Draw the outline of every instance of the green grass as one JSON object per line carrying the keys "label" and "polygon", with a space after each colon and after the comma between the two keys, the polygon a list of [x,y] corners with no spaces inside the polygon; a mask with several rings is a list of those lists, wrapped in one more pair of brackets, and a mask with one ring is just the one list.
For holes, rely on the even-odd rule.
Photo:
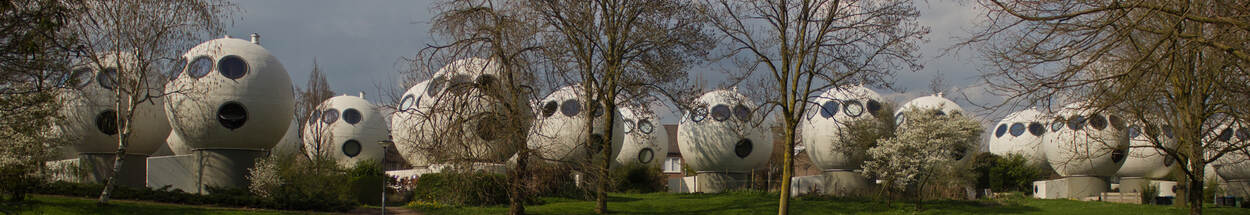
{"label": "green grass", "polygon": [[101,207],[96,205],[96,201],[92,199],[57,196],[35,195],[26,201],[19,204],[7,204],[0,207],[0,213],[11,214],[303,214],[300,212],[296,212],[250,209],[222,208],[203,206],[195,206],[159,203],[118,200],[110,201],[110,205]]}
{"label": "green grass", "polygon": [[[961,201],[927,201],[922,211],[917,212],[911,203],[896,202],[889,205],[879,201],[833,198],[800,198],[792,200],[791,214],[1087,214],[1102,215],[1125,214],[1187,214],[1187,208],[1171,206],[1141,205],[1100,202],[1085,202],[1070,200],[1043,200],[1019,197],[993,200]],[[614,193],[610,195],[609,211],[622,214],[775,214],[777,205],[777,193],[753,193],[743,192],[723,194],[671,194],[667,193],[633,194]],[[543,198],[546,204],[526,206],[526,212],[530,214],[592,214],[594,202],[557,198]],[[500,214],[508,212],[506,206],[493,206],[491,207],[414,207],[412,208],[429,214]],[[1250,214],[1250,209],[1224,208],[1205,208],[1203,214]]]}

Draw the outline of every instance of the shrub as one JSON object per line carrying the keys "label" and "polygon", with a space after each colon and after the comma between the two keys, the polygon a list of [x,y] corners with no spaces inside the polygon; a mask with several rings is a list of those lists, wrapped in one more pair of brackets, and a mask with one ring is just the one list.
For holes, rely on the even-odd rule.
{"label": "shrub", "polygon": [[613,170],[611,180],[615,192],[646,193],[664,191],[667,176],[663,174],[659,168],[648,165],[632,164],[628,164],[619,167]]}
{"label": "shrub", "polygon": [[501,174],[478,172],[444,172],[421,175],[417,180],[416,186],[412,191],[414,201],[432,202],[442,204],[458,206],[479,206],[508,204],[508,190],[506,176]]}
{"label": "shrub", "polygon": [[335,161],[322,157],[311,160],[294,157],[283,157],[275,156],[259,160],[256,168],[251,169],[249,177],[252,181],[249,191],[256,196],[264,199],[272,204],[272,208],[299,210],[344,211],[354,209],[358,203],[357,196],[351,189],[352,181],[349,172],[338,167]]}
{"label": "shrub", "polygon": [[988,188],[995,191],[1004,191],[1032,193],[1032,182],[1046,178],[1047,172],[1042,169],[1028,165],[1027,159],[1020,155],[1016,154],[1011,154],[1005,157],[995,155],[988,153],[980,153],[976,158],[974,169],[978,175],[977,180],[978,187],[983,188]]}

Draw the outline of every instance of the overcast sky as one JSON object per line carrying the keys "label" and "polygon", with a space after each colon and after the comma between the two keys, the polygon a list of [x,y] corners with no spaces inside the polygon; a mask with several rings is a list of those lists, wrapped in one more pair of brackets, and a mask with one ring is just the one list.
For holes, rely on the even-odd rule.
{"label": "overcast sky", "polygon": [[[369,100],[381,103],[394,103],[376,95],[379,85],[398,86],[398,73],[407,68],[403,58],[411,56],[431,41],[429,33],[430,1],[395,0],[347,1],[313,0],[287,1],[238,1],[243,10],[233,26],[227,29],[230,35],[237,38],[246,38],[249,33],[256,32],[262,36],[262,44],[279,58],[297,86],[304,86],[315,60],[327,75],[333,90],[341,94],[354,94],[365,91]],[[982,12],[973,5],[952,0],[917,1],[917,7],[921,11],[920,24],[930,27],[931,32],[921,46],[923,71],[897,73],[893,84],[903,92],[884,90],[878,91],[899,105],[915,97],[931,94],[930,83],[935,77],[942,77],[947,88],[947,97],[955,100],[970,111],[978,111],[959,94],[964,91],[973,101],[982,103],[999,101],[996,97],[985,95],[981,90],[984,84],[979,78],[978,66],[984,65],[973,50],[965,50],[952,55],[940,56],[943,50],[953,44],[953,37],[961,36],[979,20]],[[980,116],[988,121],[996,122],[1000,116]],[[674,118],[661,120],[669,123],[676,122]]]}

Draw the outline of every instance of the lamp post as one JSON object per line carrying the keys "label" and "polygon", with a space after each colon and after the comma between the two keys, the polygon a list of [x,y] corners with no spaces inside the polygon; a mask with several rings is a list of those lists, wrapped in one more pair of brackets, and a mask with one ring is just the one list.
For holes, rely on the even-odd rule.
{"label": "lamp post", "polygon": [[384,215],[386,214],[386,191],[388,187],[388,181],[390,177],[389,175],[385,173],[386,169],[385,165],[386,159],[387,150],[389,146],[393,145],[393,141],[388,139],[386,140],[382,140],[377,142],[382,146],[383,153],[382,160],[379,162],[383,172],[382,184],[381,197],[381,214]]}

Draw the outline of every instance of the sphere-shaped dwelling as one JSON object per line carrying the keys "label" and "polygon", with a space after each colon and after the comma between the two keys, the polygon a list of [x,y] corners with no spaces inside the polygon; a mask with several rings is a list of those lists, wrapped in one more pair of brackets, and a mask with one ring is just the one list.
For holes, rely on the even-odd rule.
{"label": "sphere-shaped dwelling", "polygon": [[[951,116],[961,116],[965,114],[964,110],[954,101],[944,98],[942,94],[938,94],[916,98],[902,105],[899,109],[895,111],[895,122],[898,130],[909,129],[902,125],[907,119],[904,113],[908,111],[927,111],[934,110],[933,114],[940,116],[950,115]],[[977,144],[972,146],[961,146],[968,148],[954,150],[952,155],[955,160],[963,161],[972,156],[966,156],[976,150]]]}
{"label": "sphere-shaped dwelling", "polygon": [[[101,55],[98,60],[76,66],[63,84],[67,86],[57,94],[58,101],[63,105],[58,113],[61,118],[55,125],[60,134],[70,138],[74,142],[73,149],[78,152],[80,163],[86,170],[86,181],[103,182],[112,171],[113,165],[118,148],[118,139],[125,121],[129,120],[131,132],[128,137],[127,160],[118,176],[119,184],[130,186],[141,187],[145,185],[144,172],[146,168],[146,157],[154,153],[163,143],[170,130],[170,126],[166,120],[161,109],[164,100],[158,97],[145,98],[137,97],[142,101],[135,104],[133,118],[126,119],[129,100],[133,92],[143,93],[148,95],[161,93],[161,79],[158,74],[150,74],[142,80],[133,80],[134,74],[138,73],[138,61],[133,55],[118,53]],[[132,80],[119,81],[119,78],[128,78]],[[140,81],[147,83],[134,85]]]}
{"label": "sphere-shaped dwelling", "polygon": [[388,125],[376,106],[361,97],[345,95],[340,95],[326,100],[317,107],[308,121],[304,128],[303,139],[305,149],[309,157],[325,156],[336,161],[342,166],[350,168],[355,166],[359,162],[381,162],[384,151],[380,142],[388,139]]}
{"label": "sphere-shaped dwelling", "polygon": [[197,172],[202,172],[200,186],[233,187],[245,186],[248,182],[244,177],[248,168],[254,167],[254,159],[267,153],[286,133],[294,111],[294,94],[289,76],[277,58],[259,44],[259,36],[253,34],[252,42],[228,37],[208,41],[195,46],[183,55],[184,69],[175,73],[166,88],[167,100],[165,111],[171,125],[193,151],[198,160],[205,160],[198,168],[209,168]]}
{"label": "sphere-shaped dwelling", "polygon": [[[505,83],[524,83],[524,80],[509,80],[497,61],[480,58],[467,58],[454,61],[444,66],[429,79],[416,84],[403,94],[396,111],[392,116],[392,134],[397,149],[412,166],[419,168],[438,162],[453,160],[467,160],[500,163],[516,152],[521,146],[509,143],[508,128],[531,126],[514,117],[532,118],[528,100],[514,102],[515,98],[529,98],[528,93],[505,89]],[[522,112],[515,114],[509,114],[512,107]]]}
{"label": "sphere-shaped dwelling", "polygon": [[1027,161],[1028,165],[1042,169],[1048,172],[1050,171],[1050,166],[1046,159],[1042,144],[1044,134],[1049,130],[1046,127],[1049,117],[1040,111],[1034,108],[1031,108],[1012,113],[1003,118],[995,127],[989,141],[988,147],[991,153],[1000,156],[1007,156],[1011,154],[1017,154],[1023,156]]}
{"label": "sphere-shaped dwelling", "polygon": [[[604,134],[603,123],[608,112],[600,103],[590,107],[583,106],[587,101],[587,96],[581,85],[573,85],[560,88],[539,101],[539,113],[530,130],[528,147],[536,152],[540,159],[580,163],[588,158],[600,155],[603,149],[601,144],[608,139],[608,135]],[[610,154],[614,156],[618,155],[626,137],[622,135],[625,129],[622,114],[618,113],[612,114],[615,118],[612,131]],[[594,118],[592,122],[588,119],[587,114]],[[587,123],[594,123],[588,128]]]}
{"label": "sphere-shaped dwelling", "polygon": [[649,111],[644,112],[641,107],[625,107],[620,109],[620,115],[623,120],[622,127],[623,139],[620,145],[620,150],[616,158],[616,165],[637,164],[660,168],[668,152],[669,135],[667,130],[660,124],[661,120],[658,114]]}
{"label": "sphere-shaped dwelling", "polygon": [[1231,125],[1224,125],[1217,128],[1217,132],[1214,138],[1206,138],[1214,141],[1205,141],[1203,142],[1214,143],[1220,148],[1234,147],[1241,146],[1241,148],[1228,152],[1217,159],[1212,165],[1220,178],[1224,179],[1227,183],[1229,195],[1245,198],[1250,197],[1250,148],[1246,147],[1250,142],[1250,126],[1244,123],[1234,123]]}
{"label": "sphere-shaped dwelling", "polygon": [[1048,162],[1057,174],[1065,177],[1068,194],[1068,198],[1080,198],[1097,195],[1102,192],[1108,191],[1110,186],[1106,178],[1115,174],[1126,159],[1128,154],[1128,136],[1124,125],[1115,115],[1096,111],[1082,102],[1067,105],[1053,115],[1052,121],[1048,125],[1049,131],[1043,138],[1043,145]]}
{"label": "sphere-shaped dwelling", "polygon": [[274,146],[270,151],[270,155],[283,156],[302,156],[301,152],[303,147],[299,127],[299,123],[294,120],[289,125],[287,131],[277,145]]}
{"label": "sphere-shaped dwelling", "polygon": [[808,114],[801,120],[799,125],[801,141],[806,147],[806,151],[814,165],[821,169],[826,181],[824,191],[830,194],[843,194],[852,193],[860,189],[867,188],[871,183],[864,176],[853,171],[859,169],[866,158],[867,144],[845,142],[841,139],[855,131],[847,129],[849,123],[859,120],[876,120],[878,113],[890,114],[883,111],[882,97],[874,91],[862,86],[854,85],[833,88],[810,100],[815,106],[808,108]]}
{"label": "sphere-shaped dwelling", "polygon": [[[1170,148],[1175,148],[1175,139],[1172,127],[1165,124],[1145,123],[1137,122],[1129,125],[1126,131],[1129,139],[1129,145],[1128,154],[1123,163],[1116,173],[1120,178],[1120,192],[1141,192],[1141,189],[1149,185],[1151,180],[1166,177],[1171,171],[1171,167],[1176,164],[1175,159],[1167,157],[1165,150],[1159,147]],[[1118,125],[1119,117],[1114,116],[1108,117],[1110,123]]]}
{"label": "sphere-shaped dwelling", "polygon": [[693,107],[681,120],[677,131],[679,148],[687,165],[698,172],[696,179],[697,192],[715,193],[741,186],[747,173],[752,170],[766,164],[773,151],[773,135],[769,130],[763,115],[757,111],[758,107],[750,99],[734,90],[715,90],[707,93],[696,99],[690,107]]}

